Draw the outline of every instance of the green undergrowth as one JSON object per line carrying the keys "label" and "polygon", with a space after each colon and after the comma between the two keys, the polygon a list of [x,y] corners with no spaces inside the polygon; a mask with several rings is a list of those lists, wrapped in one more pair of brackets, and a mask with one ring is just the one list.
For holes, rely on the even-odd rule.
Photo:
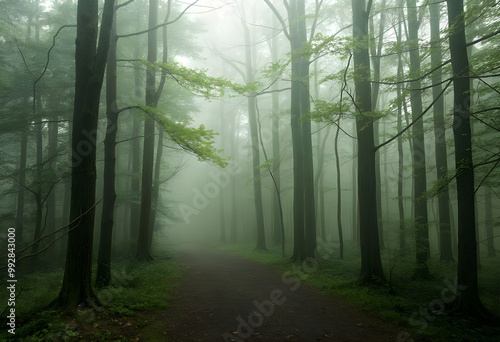
{"label": "green undergrowth", "polygon": [[[448,314],[446,310],[440,310],[443,289],[455,286],[456,262],[443,263],[433,258],[429,263],[431,277],[427,280],[414,280],[414,254],[410,251],[404,253],[396,252],[390,249],[383,249],[381,257],[388,282],[382,285],[359,285],[357,281],[360,268],[360,251],[354,244],[346,243],[344,258],[340,260],[338,244],[334,244],[327,249],[319,247],[319,251],[324,259],[304,262],[291,262],[292,251],[287,249],[285,259],[281,255],[281,247],[270,246],[267,251],[256,251],[250,244],[221,245],[219,249],[272,267],[289,278],[294,277],[307,284],[319,288],[332,295],[339,296],[358,307],[400,327],[400,331],[395,331],[395,341],[438,341],[442,342],[453,341],[498,341],[500,329],[474,321]],[[482,258],[482,267],[479,271],[481,298],[485,306],[496,315],[500,317],[500,278],[497,270],[500,269],[500,258],[486,258]],[[428,310],[434,304],[434,313]]]}
{"label": "green undergrowth", "polygon": [[[0,332],[0,341],[7,341],[136,341],[137,330],[153,322],[156,314],[169,305],[172,293],[179,285],[179,280],[181,272],[181,264],[172,258],[161,255],[156,256],[152,262],[136,262],[132,257],[119,255],[112,264],[113,270],[111,286],[101,289],[94,289],[102,305],[98,306],[83,305],[76,310],[76,314],[64,314],[57,310],[46,308],[57,296],[62,284],[63,269],[57,269],[52,271],[34,272],[19,277],[17,284],[22,290],[16,301],[16,336],[10,335],[4,327]],[[7,298],[3,298],[6,291],[2,291],[1,303],[7,303]]]}

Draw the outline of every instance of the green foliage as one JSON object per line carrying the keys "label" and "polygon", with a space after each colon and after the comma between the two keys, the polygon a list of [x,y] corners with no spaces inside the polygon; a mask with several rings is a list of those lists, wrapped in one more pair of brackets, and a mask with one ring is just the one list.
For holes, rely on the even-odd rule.
{"label": "green foliage", "polygon": [[256,93],[258,83],[248,83],[244,85],[235,83],[221,76],[217,77],[210,76],[207,74],[207,70],[195,68],[188,68],[177,62],[165,63],[153,63],[146,61],[142,61],[141,63],[149,68],[164,72],[166,73],[180,85],[195,95],[202,96],[208,99],[225,96],[227,91],[236,94],[249,96]]}
{"label": "green foliage", "polygon": [[338,36],[337,34],[333,35],[325,35],[321,33],[317,33],[312,42],[310,51],[311,55],[322,55],[327,54],[334,55],[338,56],[341,60],[346,60],[355,46],[352,37]]}
{"label": "green foliage", "polygon": [[339,119],[341,115],[353,110],[351,101],[335,102],[329,102],[321,100],[316,100],[314,110],[310,112],[308,116],[312,121],[332,123]]}
{"label": "green foliage", "polygon": [[145,113],[153,118],[156,122],[160,124],[169,138],[184,150],[197,156],[198,160],[216,164],[222,167],[226,167],[228,165],[226,160],[218,155],[223,151],[214,148],[215,143],[214,139],[217,134],[212,130],[206,129],[202,124],[197,128],[193,127],[189,127],[182,123],[176,122],[165,115],[160,109],[153,107],[139,106]]}
{"label": "green foliage", "polygon": [[[115,270],[124,269],[123,273],[127,282],[119,281],[114,285],[102,290],[107,293],[106,298],[106,305],[97,308],[87,307],[78,308],[76,315],[66,315],[58,311],[47,309],[47,305],[56,297],[59,290],[62,277],[62,270],[53,271],[37,272],[25,276],[17,282],[23,286],[23,291],[16,301],[16,316],[17,323],[16,334],[13,339],[4,328],[0,333],[0,341],[16,341],[37,342],[85,340],[90,341],[110,341],[127,340],[122,334],[122,327],[130,327],[138,320],[142,319],[145,312],[152,317],[158,315],[159,311],[167,307],[173,291],[178,288],[181,271],[181,265],[172,259],[159,256],[154,262],[139,262],[126,258],[118,258],[114,263]],[[97,297],[101,296],[98,290]]]}

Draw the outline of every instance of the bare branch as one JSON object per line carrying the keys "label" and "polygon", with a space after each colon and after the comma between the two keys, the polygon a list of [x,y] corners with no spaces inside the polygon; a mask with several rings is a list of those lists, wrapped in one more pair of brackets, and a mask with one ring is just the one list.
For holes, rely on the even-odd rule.
{"label": "bare branch", "polygon": [[170,21],[159,24],[152,28],[141,31],[128,34],[118,35],[117,34],[117,38],[123,38],[130,37],[147,33],[151,31],[156,30],[164,26],[166,26],[172,24],[176,22],[183,17],[183,16],[189,9],[190,8],[196,4],[199,0],[196,0],[185,8],[179,15],[178,17]]}
{"label": "bare branch", "polygon": [[445,92],[452,82],[452,80],[450,80],[440,93],[424,111],[414,120],[402,130],[397,134],[388,140],[381,144],[375,147],[375,151],[393,141],[400,136],[406,131],[410,128],[428,112],[437,101]]}
{"label": "bare branch", "polygon": [[264,0],[265,2],[271,10],[272,10],[276,17],[279,21],[282,27],[283,32],[289,41],[291,38],[289,32],[287,31],[287,27],[281,15],[276,8],[270,1],[271,0]]}

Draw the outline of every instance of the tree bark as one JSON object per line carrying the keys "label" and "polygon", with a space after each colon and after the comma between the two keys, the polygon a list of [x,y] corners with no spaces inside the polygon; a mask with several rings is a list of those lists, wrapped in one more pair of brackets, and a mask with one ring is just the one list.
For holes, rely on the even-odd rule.
{"label": "tree bark", "polygon": [[56,303],[61,307],[74,307],[83,302],[92,302],[96,299],[91,284],[92,264],[92,253],[94,222],[95,188],[96,174],[96,141],[100,96],[109,45],[110,35],[113,18],[114,0],[105,0],[99,36],[99,43],[97,47],[98,23],[98,0],[79,0],[77,10],[77,31],[75,61],[76,70],[75,93],[72,138],[72,176],[70,221],[77,220],[70,226],[65,269],[62,287]]}
{"label": "tree bark", "polygon": [[96,287],[103,287],[107,286],[111,280],[111,252],[114,218],[116,194],[115,188],[116,142],[118,127],[117,86],[117,62],[116,58],[117,48],[116,25],[116,14],[115,12],[111,33],[106,74],[106,106],[107,124],[104,142],[103,208],[102,209],[99,246],[97,263],[96,282]]}
{"label": "tree bark", "polygon": [[486,186],[485,191],[485,210],[486,232],[486,241],[488,253],[488,257],[495,257],[496,255],[495,245],[494,228],[494,222],[492,213],[493,209],[492,205],[491,192],[492,192],[490,188]]}
{"label": "tree bark", "polygon": [[[140,139],[138,138],[140,133],[141,120],[139,115],[134,115],[133,119],[131,147],[132,158],[131,171],[131,187],[132,199],[130,203],[130,221],[131,223],[130,238],[135,241],[138,237],[139,231],[140,203],[140,186],[141,164]],[[134,70],[135,97],[137,101],[142,97],[140,69],[136,66]],[[135,58],[139,59],[141,56],[137,45],[136,47],[135,52]]]}
{"label": "tree bark", "polygon": [[457,284],[466,287],[454,303],[455,309],[462,313],[476,318],[487,316],[486,311],[481,302],[478,291],[477,266],[477,253],[474,198],[474,178],[470,118],[470,98],[469,63],[467,54],[463,0],[447,0],[449,25],[451,32],[449,37],[454,89],[454,103],[453,112],[454,116],[453,127],[455,147],[457,193],[458,201],[458,243]]}
{"label": "tree bark", "polygon": [[[403,196],[404,184],[403,180],[404,174],[404,164],[403,141],[403,136],[401,135],[397,138],[398,158],[398,200],[399,228],[399,244],[400,250],[404,250],[406,246],[406,229],[405,222],[404,201]],[[400,82],[403,77],[403,71],[402,56],[400,52],[398,55],[398,65],[397,76],[398,82],[396,91],[397,91],[398,104],[397,119],[397,131],[401,133],[402,127],[402,118],[403,112],[402,108],[404,99],[402,96],[402,86]],[[399,46],[401,44],[402,32],[401,25],[402,19],[400,15],[399,20],[397,42]]]}
{"label": "tree bark", "polygon": [[[429,276],[428,263],[429,244],[428,237],[428,218],[426,192],[426,159],[423,119],[415,120],[421,115],[422,111],[421,85],[421,81],[414,81],[411,86],[410,97],[411,104],[412,120],[417,122],[413,126],[413,139],[412,137],[414,151],[413,156],[414,199],[415,213],[414,219],[416,242],[416,258],[417,262],[415,275],[420,278],[426,278]],[[420,61],[418,37],[419,24],[417,14],[416,0],[407,0],[408,14],[408,26],[410,54],[410,78],[417,79],[420,75]]]}
{"label": "tree bark", "polygon": [[[446,132],[444,114],[444,97],[439,95],[442,90],[441,81],[442,83],[442,71],[440,67],[434,72],[432,78],[433,88],[433,97],[436,102],[433,107],[434,128],[435,142],[435,155],[437,174],[437,180],[444,180],[448,174],[448,167],[446,145]],[[451,241],[450,214],[449,209],[449,195],[448,186],[446,183],[438,194],[438,216],[440,252],[440,260],[445,261],[452,261],[453,257]],[[440,39],[440,18],[441,4],[435,3],[429,5],[431,18],[430,22],[431,30],[431,64],[433,68],[442,64],[442,55]]]}
{"label": "tree bark", "polygon": [[21,245],[23,240],[24,226],[24,215],[25,193],[26,173],[27,151],[27,134],[25,130],[21,133],[20,156],[19,166],[18,193],[17,201],[16,218],[16,238]]}
{"label": "tree bark", "polygon": [[335,146],[335,155],[336,167],[337,189],[337,223],[339,242],[340,246],[339,247],[339,258],[342,259],[344,254],[344,242],[343,238],[342,217],[342,201],[341,184],[341,180],[340,161],[338,147],[338,141],[340,129],[340,119],[337,125],[337,128],[334,142]]}
{"label": "tree bark", "polygon": [[353,37],[356,43],[353,53],[356,97],[355,98],[357,111],[356,116],[356,125],[358,141],[358,196],[360,216],[361,269],[359,279],[360,283],[365,283],[385,281],[381,262],[377,220],[376,201],[375,152],[373,129],[373,120],[369,116],[372,111],[370,75],[370,63],[368,47],[366,40],[368,33],[368,19],[370,8],[367,8],[365,0],[352,0],[353,18]]}
{"label": "tree bark", "polygon": [[[152,195],[154,162],[155,126],[154,119],[148,115],[145,120],[144,129],[143,161],[142,172],[142,189],[139,231],[136,255],[136,258],[142,260],[152,260],[150,253],[149,242],[149,234],[151,219]],[[156,94],[156,72],[151,68],[147,68],[146,75],[146,89],[145,96],[146,106],[154,106]],[[150,62],[156,62],[157,58],[157,30],[150,30],[148,33],[148,53],[147,60]],[[149,0],[149,30],[158,24],[158,0]]]}
{"label": "tree bark", "polygon": [[[261,177],[260,170],[258,167],[260,164],[260,152],[258,134],[256,111],[256,98],[253,96],[248,98],[248,110],[250,130],[250,135],[252,151],[252,165],[253,177],[254,203],[256,215],[257,235],[256,250],[267,250],[266,245],[264,219],[263,211]],[[247,82],[254,82],[253,72],[254,74],[253,65],[252,50],[251,46],[250,35],[246,22],[242,21],[245,38],[245,55],[246,77]]]}

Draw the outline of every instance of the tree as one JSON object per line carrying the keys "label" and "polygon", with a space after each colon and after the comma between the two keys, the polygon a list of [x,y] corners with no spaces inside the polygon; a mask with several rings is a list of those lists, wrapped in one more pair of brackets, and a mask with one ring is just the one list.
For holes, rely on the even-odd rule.
{"label": "tree", "polygon": [[422,113],[421,83],[419,79],[420,67],[419,43],[418,38],[419,22],[417,12],[416,0],[407,0],[408,14],[408,29],[410,64],[410,77],[414,80],[411,86],[410,95],[412,118],[414,123],[413,128],[413,169],[415,213],[414,220],[416,239],[416,257],[417,261],[416,276],[422,278],[426,278],[429,272],[427,263],[429,250],[427,201],[425,193],[427,188],[426,181],[426,158],[423,120],[419,119]]}
{"label": "tree", "polygon": [[116,142],[116,138],[118,130],[118,117],[119,113],[117,105],[117,59],[116,55],[117,51],[116,21],[116,13],[115,11],[112,27],[106,74],[106,110],[107,122],[106,135],[104,141],[105,154],[104,161],[104,166],[103,205],[101,219],[99,247],[98,256],[96,278],[96,286],[100,287],[107,286],[111,280],[111,250],[114,219],[116,194],[115,187]]}
{"label": "tree", "polygon": [[[250,135],[252,151],[253,189],[254,187],[254,202],[256,215],[257,235],[256,250],[267,250],[266,245],[262,197],[261,175],[259,167],[260,163],[260,153],[257,122],[257,100],[255,96],[250,96],[248,99],[248,111],[250,130]],[[250,37],[250,33],[247,25],[242,18],[242,23],[245,39],[245,77],[246,82],[250,83],[254,82],[254,72]]]}
{"label": "tree", "polygon": [[485,317],[487,313],[481,302],[478,291],[477,266],[477,253],[474,196],[475,192],[474,185],[474,172],[472,152],[470,117],[470,96],[469,65],[465,32],[465,24],[463,0],[447,0],[449,27],[451,31],[449,37],[450,51],[453,74],[454,93],[453,98],[453,130],[455,146],[456,177],[458,204],[458,246],[457,283],[465,288],[454,303],[454,308],[461,313],[475,317]]}
{"label": "tree", "polygon": [[[141,205],[139,225],[139,233],[137,243],[136,258],[142,260],[151,260],[149,244],[149,233],[151,218],[152,194],[153,179],[155,130],[155,123],[153,118],[149,116],[145,118],[144,131],[143,157],[142,174],[142,188]],[[158,0],[149,0],[149,22],[148,26],[149,30],[147,34],[148,38],[148,50],[147,60],[150,62],[156,62],[157,56],[157,30],[152,28],[157,27],[158,19]],[[153,68],[148,67],[146,73],[146,83],[145,102],[146,106],[155,106],[156,86],[156,72]]]}
{"label": "tree", "polygon": [[367,5],[365,0],[352,0],[353,20],[353,37],[355,45],[353,53],[354,69],[356,120],[356,125],[358,141],[358,199],[359,207],[361,260],[360,283],[376,282],[385,280],[380,257],[380,252],[377,217],[376,202],[375,149],[373,131],[373,119],[370,115],[372,111],[370,75],[370,63],[368,47],[368,19],[371,8],[371,0]]}
{"label": "tree", "polygon": [[[283,32],[290,42],[292,79],[291,80],[291,104],[290,117],[292,137],[293,157],[293,219],[294,243],[293,260],[302,260],[308,257],[314,257],[316,252],[316,229],[313,160],[311,132],[311,121],[303,118],[303,116],[308,115],[310,110],[309,77],[309,70],[310,62],[307,50],[308,44],[306,25],[305,0],[291,0],[287,7],[289,27],[288,30],[283,19],[275,7],[269,0],[265,0],[282,25]],[[317,17],[322,1],[316,3],[316,17]],[[314,26],[310,37],[314,37]]]}
{"label": "tree", "polygon": [[[435,102],[433,109],[435,144],[435,156],[438,180],[443,180],[447,177],[448,171],[448,167],[446,145],[446,132],[444,116],[444,99],[441,95],[442,89],[442,70],[440,66],[442,65],[442,56],[440,36],[440,19],[441,3],[434,3],[429,5],[430,13],[431,17],[430,21],[431,35],[431,67],[436,69],[432,75],[432,85],[433,97]],[[449,196],[448,185],[444,184],[438,194],[439,225],[440,243],[440,259],[444,261],[453,261],[453,256],[451,242],[451,231],[449,205]]]}
{"label": "tree", "polygon": [[76,74],[72,137],[72,162],[70,220],[71,224],[68,240],[65,269],[62,287],[56,302],[58,306],[65,308],[75,307],[80,303],[96,300],[91,284],[92,264],[92,253],[94,222],[96,168],[96,140],[100,95],[108,53],[115,0],[106,0],[103,9],[98,41],[98,0],[79,0],[77,6],[77,30],[75,60]]}

